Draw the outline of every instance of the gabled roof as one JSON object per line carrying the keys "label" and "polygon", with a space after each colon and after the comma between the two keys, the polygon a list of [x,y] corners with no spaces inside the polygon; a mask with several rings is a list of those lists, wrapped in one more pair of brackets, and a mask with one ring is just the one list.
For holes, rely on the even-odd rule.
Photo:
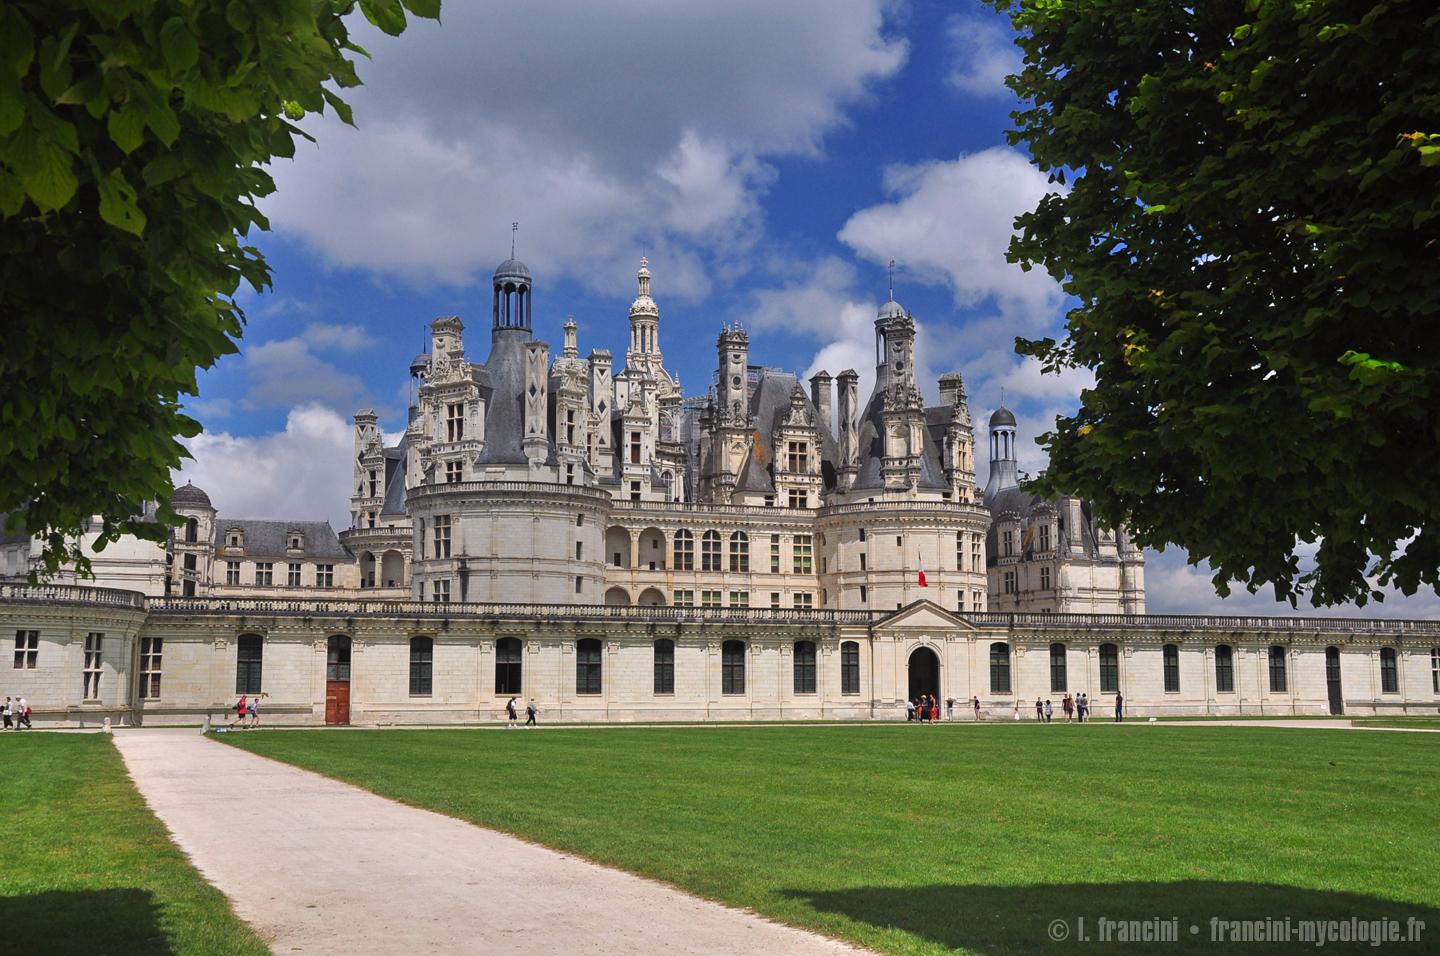
{"label": "gabled roof", "polygon": [[353,556],[341,543],[328,521],[294,521],[255,519],[236,519],[217,517],[215,526],[217,547],[224,547],[227,532],[237,529],[242,533],[244,551],[247,556],[284,558],[287,552],[288,534],[298,530],[304,537],[304,553],[307,557],[349,560]]}
{"label": "gabled roof", "polygon": [[921,598],[883,618],[873,626],[877,629],[899,627],[917,629],[960,629],[970,631],[977,630],[973,625],[957,617],[952,613],[933,601]]}

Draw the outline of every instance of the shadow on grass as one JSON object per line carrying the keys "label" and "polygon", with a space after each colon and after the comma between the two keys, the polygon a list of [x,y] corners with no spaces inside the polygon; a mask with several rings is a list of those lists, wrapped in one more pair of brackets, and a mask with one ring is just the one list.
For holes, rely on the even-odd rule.
{"label": "shadow on grass", "polygon": [[83,891],[54,891],[21,896],[0,896],[0,953],[33,956],[169,956],[173,951],[159,921],[160,912],[151,892],[137,889],[108,889]]}
{"label": "shadow on grass", "polygon": [[[1440,910],[1421,904],[1400,903],[1367,895],[1254,883],[1189,880],[1169,883],[1047,884],[1012,886],[935,885],[916,887],[867,887],[821,892],[786,890],[781,893],[820,912],[836,913],[883,930],[902,930],[943,946],[997,956],[1013,954],[1162,953],[1284,952],[1372,950],[1368,924],[1365,943],[1300,941],[1300,921],[1398,921],[1399,941],[1383,941],[1381,951],[1421,954],[1440,954]],[[1231,942],[1228,933],[1212,926],[1212,919],[1259,922],[1262,936],[1267,918],[1282,923],[1290,918],[1291,941],[1248,941]],[[1144,925],[1130,926],[1131,921],[1150,921],[1152,935],[1159,930],[1157,919],[1177,929],[1175,941],[1144,942]],[[1407,941],[1411,918],[1426,924],[1417,941]],[[1113,926],[1105,939],[1100,919],[1126,922],[1126,931]],[[1141,929],[1139,942],[1128,941],[1133,929]]]}

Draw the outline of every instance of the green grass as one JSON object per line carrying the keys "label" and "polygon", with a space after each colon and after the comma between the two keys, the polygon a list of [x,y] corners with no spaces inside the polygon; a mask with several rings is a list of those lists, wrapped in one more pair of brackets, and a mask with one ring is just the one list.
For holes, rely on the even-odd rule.
{"label": "green grass", "polygon": [[1383,718],[1358,718],[1353,720],[1354,726],[1397,728],[1440,729],[1440,717],[1385,717]]}
{"label": "green grass", "polygon": [[[1226,952],[1254,949],[1210,942],[1210,919],[1420,918],[1440,940],[1440,835],[1436,828],[1440,736],[1260,728],[1061,726],[932,727],[866,726],[506,731],[294,732],[226,736],[233,745],[329,774],[394,798],[447,813],[890,953]],[[1180,943],[1122,946],[1046,939],[1050,921],[1105,918],[1181,918]],[[1429,938],[1420,944],[1389,944],[1410,953],[1438,952]]]}
{"label": "green grass", "polygon": [[264,956],[267,947],[231,911],[226,898],[203,879],[174,844],[133,785],[109,735],[0,734],[0,954],[102,956]]}

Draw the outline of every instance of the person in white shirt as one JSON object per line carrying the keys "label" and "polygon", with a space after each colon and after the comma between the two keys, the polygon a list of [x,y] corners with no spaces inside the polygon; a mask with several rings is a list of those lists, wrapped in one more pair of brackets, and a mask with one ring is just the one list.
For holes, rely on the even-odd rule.
{"label": "person in white shirt", "polygon": [[28,705],[25,698],[21,697],[17,699],[17,705],[16,730],[20,729],[22,722],[25,729],[33,729],[30,719]]}
{"label": "person in white shirt", "polygon": [[12,719],[13,707],[11,698],[7,696],[0,714],[3,714],[3,726],[5,730],[14,729],[12,725]]}

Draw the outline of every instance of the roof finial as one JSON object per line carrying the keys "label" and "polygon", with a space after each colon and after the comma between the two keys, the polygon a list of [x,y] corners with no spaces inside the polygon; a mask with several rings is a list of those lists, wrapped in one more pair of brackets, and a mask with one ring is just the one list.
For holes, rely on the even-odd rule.
{"label": "roof finial", "polygon": [[1003,385],[1000,389],[1000,407],[1004,408],[1004,390]]}
{"label": "roof finial", "polygon": [[515,259],[515,254],[516,234],[518,230],[518,221],[512,222],[512,242],[511,259]]}
{"label": "roof finial", "polygon": [[889,263],[889,297],[892,302],[894,300],[893,293],[893,284],[895,260],[891,259]]}

